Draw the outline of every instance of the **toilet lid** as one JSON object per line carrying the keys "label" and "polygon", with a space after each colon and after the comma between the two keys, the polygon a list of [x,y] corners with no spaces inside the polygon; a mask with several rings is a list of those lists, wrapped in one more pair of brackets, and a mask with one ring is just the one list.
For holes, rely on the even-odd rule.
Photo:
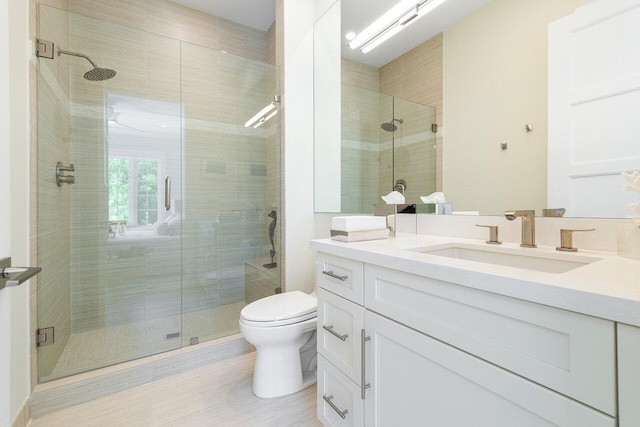
{"label": "toilet lid", "polygon": [[314,314],[317,310],[317,299],[309,295],[299,291],[292,291],[263,298],[252,303],[244,307],[241,312],[241,317],[247,320],[254,321],[269,322],[297,318]]}

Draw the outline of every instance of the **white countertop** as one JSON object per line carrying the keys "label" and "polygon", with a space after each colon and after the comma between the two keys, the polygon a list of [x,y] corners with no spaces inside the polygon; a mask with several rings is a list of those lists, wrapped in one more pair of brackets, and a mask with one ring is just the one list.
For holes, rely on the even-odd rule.
{"label": "white countertop", "polygon": [[[584,250],[568,255],[572,257],[600,258],[600,260],[563,273],[549,273],[427,254],[410,250],[417,248],[425,249],[451,243],[482,245],[491,250],[497,246],[487,244],[482,240],[414,234],[399,234],[393,239],[348,243],[326,239],[312,240],[310,244],[311,249],[364,262],[478,289],[636,326],[640,326],[640,261],[620,257],[613,253]],[[549,257],[567,255],[556,251],[554,247],[522,248],[517,244],[505,242],[500,246],[500,251],[515,254]]]}

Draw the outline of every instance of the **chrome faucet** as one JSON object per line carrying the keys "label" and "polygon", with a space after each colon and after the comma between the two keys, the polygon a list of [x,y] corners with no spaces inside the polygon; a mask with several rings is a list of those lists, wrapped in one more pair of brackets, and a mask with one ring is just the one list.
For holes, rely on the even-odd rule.
{"label": "chrome faucet", "polygon": [[521,247],[533,248],[537,247],[535,243],[535,210],[516,210],[514,211],[505,211],[504,214],[507,219],[511,221],[516,219],[518,217],[522,217],[522,240]]}

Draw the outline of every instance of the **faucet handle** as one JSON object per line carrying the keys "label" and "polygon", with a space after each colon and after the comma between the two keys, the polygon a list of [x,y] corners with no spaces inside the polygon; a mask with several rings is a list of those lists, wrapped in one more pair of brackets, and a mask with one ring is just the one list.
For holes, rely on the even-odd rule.
{"label": "faucet handle", "polygon": [[593,231],[596,229],[561,229],[561,246],[555,249],[559,251],[576,252],[579,250],[572,246],[572,236],[573,232],[584,232]]}
{"label": "faucet handle", "polygon": [[490,234],[490,239],[486,241],[486,243],[491,244],[502,244],[502,242],[498,240],[498,226],[492,225],[485,225],[477,224],[474,226],[489,228]]}

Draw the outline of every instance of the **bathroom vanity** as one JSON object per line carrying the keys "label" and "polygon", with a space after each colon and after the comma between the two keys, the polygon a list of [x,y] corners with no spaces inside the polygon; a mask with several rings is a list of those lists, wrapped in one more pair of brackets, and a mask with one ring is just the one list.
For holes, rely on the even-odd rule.
{"label": "bathroom vanity", "polygon": [[477,240],[411,234],[381,241],[342,243],[327,239],[311,241],[311,248],[317,250],[318,322],[318,417],[325,426],[365,426],[424,425],[445,426],[546,425],[579,426],[631,426],[640,424],[640,263],[603,252],[583,251],[573,254],[560,253],[546,246],[528,250],[510,242],[496,247]]}

